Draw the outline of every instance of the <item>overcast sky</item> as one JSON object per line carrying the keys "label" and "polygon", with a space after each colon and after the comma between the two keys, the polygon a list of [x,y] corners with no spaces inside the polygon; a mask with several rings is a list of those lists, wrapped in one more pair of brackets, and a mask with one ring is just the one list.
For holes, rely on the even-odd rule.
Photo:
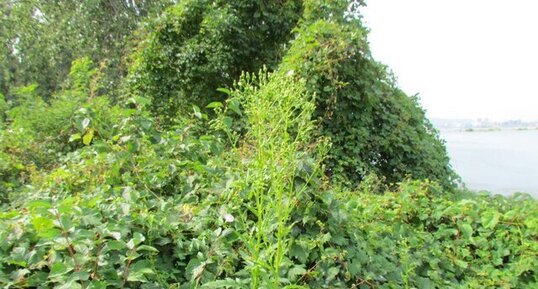
{"label": "overcast sky", "polygon": [[422,105],[427,111],[429,117],[448,118],[488,118],[494,120],[520,119],[527,120],[538,120],[538,0],[513,0],[509,1],[491,0],[368,0],[366,8],[361,9],[365,20],[371,31],[369,38],[374,57],[384,63],[390,66],[398,78],[398,83],[409,94],[419,93]]}

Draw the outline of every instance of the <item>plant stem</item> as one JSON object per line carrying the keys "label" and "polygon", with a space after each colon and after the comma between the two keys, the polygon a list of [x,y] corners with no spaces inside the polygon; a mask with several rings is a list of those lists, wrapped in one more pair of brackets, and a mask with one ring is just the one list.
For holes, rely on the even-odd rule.
{"label": "plant stem", "polygon": [[74,248],[69,240],[68,233],[63,225],[61,221],[60,215],[58,211],[56,211],[55,215],[57,222],[58,220],[58,225],[60,228],[65,241],[66,241],[68,251],[71,258],[73,262],[75,272],[76,272],[80,271],[80,267],[77,263],[75,256],[75,252]]}
{"label": "plant stem", "polygon": [[[121,286],[122,289],[125,288],[129,274],[129,268],[131,264],[132,260],[133,259],[127,258],[124,272],[123,277],[122,283]],[[130,253],[134,254],[135,249],[133,248],[134,249],[130,249]]]}

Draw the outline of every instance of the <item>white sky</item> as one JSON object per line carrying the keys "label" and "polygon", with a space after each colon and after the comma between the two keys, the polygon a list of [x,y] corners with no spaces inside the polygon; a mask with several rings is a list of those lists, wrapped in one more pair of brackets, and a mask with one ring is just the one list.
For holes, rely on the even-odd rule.
{"label": "white sky", "polygon": [[525,120],[538,120],[538,0],[513,0],[509,1],[487,0],[369,0],[366,7],[361,10],[367,25],[371,30],[369,38],[374,58],[390,66],[396,75],[400,86],[409,94],[419,93],[421,102],[429,117],[450,118],[488,118],[492,120],[520,119]]}

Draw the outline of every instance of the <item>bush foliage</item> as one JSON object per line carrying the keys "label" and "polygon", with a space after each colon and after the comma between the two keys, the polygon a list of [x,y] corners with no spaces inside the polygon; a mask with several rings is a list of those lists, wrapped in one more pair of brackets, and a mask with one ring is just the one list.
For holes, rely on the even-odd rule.
{"label": "bush foliage", "polygon": [[367,31],[357,15],[346,13],[347,1],[276,1],[269,4],[262,1],[212,1],[192,0],[173,7],[149,26],[147,39],[140,44],[140,51],[134,55],[134,65],[129,79],[136,93],[145,95],[151,99],[155,113],[167,121],[193,104],[203,107],[212,101],[225,99],[225,94],[216,90],[220,87],[230,87],[243,71],[255,72],[264,65],[271,70],[277,68],[296,71],[298,76],[306,80],[308,93],[315,95],[317,108],[313,118],[319,121],[322,135],[331,139],[332,149],[326,161],[328,173],[336,180],[353,187],[369,173],[373,172],[386,177],[388,183],[400,181],[411,175],[416,178],[437,180],[447,188],[452,186],[455,179],[443,144],[414,97],[409,97],[399,89],[386,67],[373,59],[368,48]]}
{"label": "bush foliage", "polygon": [[280,58],[286,42],[293,36],[290,32],[299,18],[301,6],[300,1],[295,0],[275,1],[252,1],[248,0],[228,1],[188,0],[170,8],[161,16],[150,23],[148,30],[144,35],[146,39],[139,44],[139,51],[133,56],[134,62],[130,75],[130,87],[137,94],[143,94],[152,99],[152,109],[165,120],[183,112],[181,108],[188,107],[193,104],[202,107],[215,100],[222,100],[224,94],[218,92],[216,88],[233,85],[243,71],[256,72],[264,66],[274,67]]}
{"label": "bush foliage", "polygon": [[388,182],[396,182],[404,179],[409,175],[419,179],[428,178],[439,182],[448,188],[454,180],[454,175],[450,168],[446,150],[436,131],[426,118],[424,112],[419,106],[416,98],[410,98],[398,88],[384,66],[373,60],[369,52],[366,37],[366,30],[353,20],[344,24],[334,21],[318,20],[310,24],[302,26],[283,61],[282,68],[297,71],[307,82],[308,92],[316,96],[317,110],[315,116],[319,121],[322,130],[321,134],[331,139],[332,149],[326,163],[331,175],[347,184],[355,184],[360,181],[370,172],[386,177]]}
{"label": "bush foliage", "polygon": [[453,186],[454,179],[443,144],[415,100],[399,90],[386,67],[372,59],[359,15],[347,1],[217,1],[189,0],[180,2],[139,30],[149,38],[137,44],[129,77],[108,96],[110,75],[106,68],[86,57],[75,60],[60,89],[44,97],[36,83],[10,87],[8,96],[0,95],[0,285],[5,288],[483,288],[536,288],[538,284],[538,202],[523,193],[509,198],[460,191]]}

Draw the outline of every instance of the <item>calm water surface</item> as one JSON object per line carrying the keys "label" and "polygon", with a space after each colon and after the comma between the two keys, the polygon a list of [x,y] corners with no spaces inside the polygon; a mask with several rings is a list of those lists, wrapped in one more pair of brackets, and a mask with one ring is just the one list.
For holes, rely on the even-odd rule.
{"label": "calm water surface", "polygon": [[445,139],[452,166],[461,177],[469,189],[476,190],[486,190],[496,193],[508,195],[518,192],[526,192],[538,198],[538,130],[520,131],[507,131],[473,132],[441,131],[441,137]]}

